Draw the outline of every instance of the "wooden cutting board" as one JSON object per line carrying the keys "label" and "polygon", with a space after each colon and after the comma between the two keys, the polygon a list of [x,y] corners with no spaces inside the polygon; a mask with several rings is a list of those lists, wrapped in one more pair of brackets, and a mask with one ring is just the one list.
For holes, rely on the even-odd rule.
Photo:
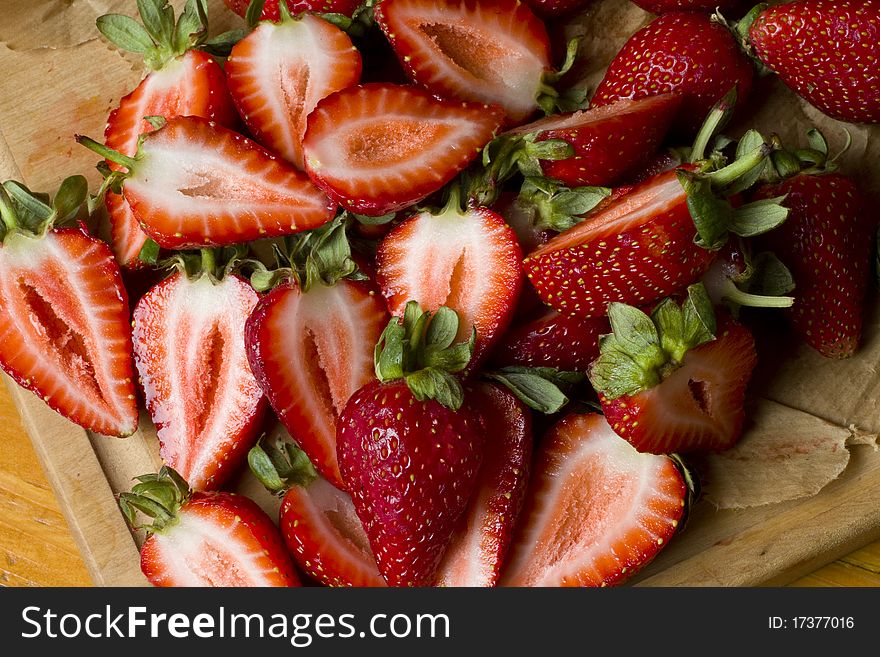
{"label": "wooden cutting board", "polygon": [[[121,56],[82,26],[109,7],[131,12],[132,3],[94,1],[87,3],[47,2],[34,9],[32,4],[0,0],[0,71],[0,179],[16,178],[39,190],[55,189],[62,178],[73,173],[88,173],[93,185],[98,182],[94,155],[73,144],[73,131],[100,137],[107,114],[124,92],[134,87],[141,74],[139,65]],[[705,501],[695,507],[688,526],[638,579],[640,585],[749,585],[786,583],[880,536],[880,453],[868,446],[855,446],[848,466],[838,479],[810,498],[739,510],[717,511]],[[40,400],[6,380],[94,582],[99,585],[146,585],[138,567],[137,540],[127,529],[113,495],[130,487],[133,476],[159,468],[155,431],[144,416],[139,432],[124,441],[93,435],[67,422],[44,406]],[[880,432],[880,414],[875,403],[880,382],[873,365],[880,360],[880,330],[875,319],[868,329],[868,341],[858,359],[844,365],[815,362],[809,353],[794,354],[789,368],[775,377],[755,406],[756,427],[752,431],[788,432],[792,426],[820,435],[848,430],[854,421],[864,431]],[[644,18],[628,3],[602,0],[595,6],[621,18],[604,24],[612,26]],[[277,503],[244,475],[233,487],[251,495],[273,513]],[[234,20],[218,1],[209,3],[214,16],[222,16],[230,26]],[[629,28],[614,38],[625,38]]]}

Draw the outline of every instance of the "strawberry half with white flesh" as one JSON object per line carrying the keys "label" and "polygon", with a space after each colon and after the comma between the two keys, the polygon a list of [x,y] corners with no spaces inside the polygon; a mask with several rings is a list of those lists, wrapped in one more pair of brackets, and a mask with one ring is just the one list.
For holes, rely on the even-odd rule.
{"label": "strawberry half with white flesh", "polygon": [[[130,525],[135,529],[147,529],[148,536],[141,549],[141,569],[149,581],[156,587],[287,587],[300,585],[293,563],[273,522],[256,503],[244,496],[226,492],[192,492],[184,480],[170,468],[163,467],[158,474],[141,475],[130,493],[120,493],[119,505]],[[137,522],[138,511],[154,520],[146,526]]]}
{"label": "strawberry half with white flesh", "polygon": [[225,66],[229,90],[247,127],[256,140],[300,169],[304,168],[302,141],[306,127],[306,118],[320,100],[330,94],[358,83],[361,71],[361,57],[348,35],[339,28],[317,16],[305,14],[293,19],[282,2],[281,22],[262,22],[247,36],[234,46]]}
{"label": "strawberry half with white flesh", "polygon": [[245,349],[245,323],[260,297],[247,282],[227,271],[224,254],[205,249],[199,254],[181,253],[177,261],[178,270],[141,297],[133,312],[133,336],[135,360],[151,417],[157,428],[161,456],[165,464],[174,469],[196,490],[217,489],[244,460],[261,427],[265,403],[262,391],[250,370]]}
{"label": "strawberry half with white flesh", "polygon": [[442,306],[435,315],[422,313],[415,302],[409,304],[402,323],[396,317],[389,323],[376,350],[376,370],[379,380],[367,384],[352,396],[337,423],[337,445],[339,465],[385,581],[392,586],[429,586],[434,582],[439,565],[466,510],[474,488],[483,455],[483,422],[464,403],[464,391],[454,373],[464,370],[473,350],[473,341],[453,345],[459,322],[454,311]]}
{"label": "strawberry half with white flesh", "polygon": [[65,179],[50,206],[48,195],[34,194],[18,182],[6,181],[0,189],[0,367],[20,385],[36,394],[58,413],[85,428],[104,435],[127,436],[137,430],[138,418],[131,358],[131,334],[127,296],[118,266],[106,244],[90,236],[83,226],[59,227],[77,216],[87,196],[87,181],[80,175]]}
{"label": "strawberry half with white flesh", "polygon": [[561,313],[578,317],[604,316],[609,302],[618,301],[639,306],[648,305],[697,281],[709,268],[730,233],[751,236],[770,230],[784,221],[787,214],[775,198],[758,205],[750,204],[734,209],[726,199],[715,197],[715,191],[738,183],[765,161],[773,148],[758,136],[758,145],[724,168],[715,170],[711,160],[697,165],[687,165],[652,177],[626,194],[602,206],[580,223],[562,233],[529,255],[524,262],[526,274],[543,301]]}
{"label": "strawberry half with white flesh", "polygon": [[294,233],[321,225],[332,219],[334,206],[300,171],[271,154],[255,142],[205,119],[189,116],[172,118],[157,130],[144,136],[136,156],[132,158],[110,150],[87,137],[77,136],[77,141],[128,170],[111,174],[121,179],[122,192],[145,231],[163,248],[182,249],[232,244]]}
{"label": "strawberry half with white flesh", "polygon": [[295,444],[285,441],[263,448],[264,440],[251,450],[248,458],[252,472],[269,491],[283,496],[279,514],[279,526],[287,546],[300,568],[317,581],[327,586],[338,587],[385,587],[386,583],[380,574],[370,548],[369,541],[350,496],[333,485],[319,475],[304,452]]}
{"label": "strawberry half with white flesh", "polygon": [[556,95],[544,79],[553,75],[549,39],[545,26],[526,5],[516,0],[382,0],[375,6],[375,18],[410,78],[438,96],[503,106],[510,123],[519,124],[539,109],[539,97],[544,94]]}
{"label": "strawberry half with white flesh", "polygon": [[686,301],[681,305],[667,298],[649,316],[637,308],[617,303],[610,304],[609,315],[613,333],[602,337],[600,357],[590,367],[590,379],[599,396],[606,418],[615,431],[640,451],[660,454],[676,452],[721,451],[732,447],[741,437],[745,415],[744,404],[746,387],[757,362],[754,340],[749,330],[725,314],[719,314],[717,325],[711,303],[702,284],[689,287]]}
{"label": "strawberry half with white flesh", "polygon": [[620,584],[653,559],[669,542],[683,519],[688,491],[684,478],[671,457],[639,453],[628,443],[616,435],[603,417],[597,414],[571,414],[555,425],[544,438],[540,446],[511,556],[504,569],[501,585],[538,587],[579,586],[597,587]]}
{"label": "strawberry half with white flesh", "polygon": [[[117,108],[110,113],[105,130],[105,146],[130,157],[136,154],[140,135],[154,129],[144,116],[199,116],[232,128],[238,124],[238,117],[227,88],[223,69],[211,55],[199,49],[207,42],[207,17],[198,10],[196,0],[189,0],[173,31],[164,30],[162,21],[174,23],[173,9],[163,0],[147,0],[142,7],[143,27],[128,16],[109,14],[99,17],[96,22],[99,31],[112,43],[123,50],[142,54],[149,72],[133,91],[121,99]],[[127,267],[142,266],[138,256],[147,238],[126,200],[118,194],[107,192],[106,201],[111,228],[112,247],[120,264]],[[111,168],[119,168],[115,163],[107,161]],[[214,40],[213,51],[219,44]]]}
{"label": "strawberry half with white flesh", "polygon": [[374,83],[347,88],[322,99],[308,117],[303,146],[308,174],[327,195],[346,209],[365,215],[378,216],[402,209],[425,198],[442,187],[471,162],[499,128],[503,115],[500,109],[493,106],[437,99],[419,88],[380,83]]}
{"label": "strawberry half with white flesh", "polygon": [[[288,281],[274,289],[259,302],[247,322],[245,343],[251,368],[280,420],[324,478],[340,489],[345,489],[336,458],[336,429],[339,416],[352,394],[374,378],[373,349],[389,319],[383,300],[367,281],[344,278],[354,273],[347,244],[340,245],[345,229],[341,222],[336,221],[319,230],[323,233],[311,242],[319,244],[312,261],[325,264],[318,273],[305,262],[287,263],[288,269],[279,271]],[[266,286],[256,283],[261,290]]]}
{"label": "strawberry half with white flesh", "polygon": [[457,312],[460,320],[458,340],[466,339],[474,328],[477,333],[476,347],[469,369],[473,370],[506,328],[515,309],[522,283],[521,251],[515,234],[499,215],[484,207],[461,210],[457,194],[453,192],[446,207],[436,215],[426,211],[412,216],[392,230],[380,243],[377,253],[377,279],[392,315],[402,316],[408,301],[415,300],[424,308],[431,311],[445,305]]}
{"label": "strawberry half with white flesh", "polygon": [[436,586],[453,587],[492,587],[497,584],[501,568],[511,541],[514,527],[524,500],[532,454],[531,412],[512,393],[496,385],[482,383],[469,390],[469,402],[491,430],[486,437],[485,456],[468,509],[439,569]]}

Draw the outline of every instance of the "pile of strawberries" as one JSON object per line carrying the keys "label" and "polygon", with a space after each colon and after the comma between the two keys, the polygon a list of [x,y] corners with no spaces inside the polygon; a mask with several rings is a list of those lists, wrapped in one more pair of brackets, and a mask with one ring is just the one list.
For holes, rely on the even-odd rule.
{"label": "pile of strawberries", "polygon": [[[326,586],[601,586],[621,583],[654,557],[682,527],[697,486],[678,454],[727,450],[743,436],[747,385],[757,361],[755,339],[737,311],[743,305],[784,309],[794,333],[828,358],[846,358],[859,347],[877,221],[854,182],[839,173],[820,132],[791,147],[751,129],[734,141],[722,132],[733,115],[745,117],[755,76],[772,72],[821,111],[844,122],[880,123],[880,0],[804,0],[751,10],[741,1],[664,0],[635,3],[660,15],[628,40],[588,102],[575,82],[578,44],[551,43],[551,34],[587,2],[575,0],[327,0],[227,2],[248,27],[209,38],[205,0],[189,0],[177,21],[165,0],[138,1],[142,24],[124,15],[102,15],[97,26],[109,41],[143,55],[150,72],[110,115],[103,142],[76,137],[101,156],[105,183],[90,197],[84,177],[67,178],[53,199],[9,180],[0,187],[0,365],[62,415],[96,433],[124,437],[136,431],[141,394],[156,427],[166,468],[144,477],[118,501],[132,527],[148,529],[141,566],[154,585],[298,585],[298,570]],[[251,499],[219,490],[245,463],[266,487],[283,496],[278,528]],[[104,207],[112,228],[110,246],[92,236],[82,219]],[[273,413],[294,440],[259,438]]]}

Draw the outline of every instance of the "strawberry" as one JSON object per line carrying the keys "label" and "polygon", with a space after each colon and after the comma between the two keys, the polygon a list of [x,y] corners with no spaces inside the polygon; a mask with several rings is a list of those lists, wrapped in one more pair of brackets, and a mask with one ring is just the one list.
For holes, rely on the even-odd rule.
{"label": "strawberry", "polygon": [[300,169],[304,168],[302,141],[306,126],[306,118],[318,102],[331,93],[358,83],[361,70],[361,57],[346,33],[331,23],[307,13],[293,20],[285,8],[281,22],[261,22],[252,32],[233,47],[225,67],[229,90],[250,132],[260,144],[280,155]]}
{"label": "strawberry", "polygon": [[283,495],[279,518],[279,525],[287,547],[302,570],[315,580],[327,586],[344,587],[386,587],[370,549],[369,542],[350,496],[320,477],[304,452],[294,443],[280,442],[264,450],[260,443],[248,453],[252,472],[271,492]]}
{"label": "strawberry", "polygon": [[170,119],[159,129],[145,136],[136,156],[132,158],[108,149],[86,137],[77,136],[77,141],[127,169],[127,173],[116,172],[107,180],[121,179],[122,192],[145,231],[163,248],[180,249],[231,244],[293,233],[321,225],[332,218],[333,205],[303,174],[266,151],[256,143],[219,125],[198,117],[189,116]]}
{"label": "strawberry", "polygon": [[138,417],[131,359],[131,331],[127,297],[118,266],[108,246],[88,234],[83,225],[62,228],[64,222],[75,219],[87,196],[87,181],[80,175],[65,179],[50,206],[47,195],[34,194],[18,182],[8,181],[0,185],[0,361],[1,368],[21,386],[36,393],[56,412],[89,430],[105,435],[128,436],[138,428]]}
{"label": "strawberry", "polygon": [[791,324],[802,339],[824,356],[831,358],[845,358],[853,355],[859,345],[864,320],[867,290],[872,269],[871,258],[877,223],[868,202],[851,179],[836,173],[817,175],[800,173],[780,182],[763,186],[756,193],[756,198],[786,197],[782,204],[790,209],[790,218],[782,227],[763,238],[762,245],[775,253],[790,270],[795,282],[795,304],[787,313]]}
{"label": "strawberry", "polygon": [[479,383],[469,394],[469,403],[494,431],[486,436],[485,456],[469,506],[439,568],[435,586],[456,587],[495,587],[511,540],[515,524],[524,499],[532,453],[531,415],[527,408],[511,393],[496,385]]}
{"label": "strawberry", "polygon": [[[281,537],[271,519],[250,498],[227,492],[192,492],[187,484],[174,470],[164,466],[158,473],[140,476],[131,493],[120,493],[119,505],[133,529],[146,529],[148,535],[141,549],[141,570],[151,583],[158,587],[243,587],[248,586],[281,587],[299,586],[299,580]],[[137,523],[137,511],[154,519],[151,525]]]}
{"label": "strawberry", "polygon": [[748,41],[761,63],[777,74],[786,85],[821,111],[833,118],[854,123],[880,123],[880,0],[798,0],[769,8],[761,6],[746,18],[738,29],[748,35]]}
{"label": "strawberry", "polygon": [[568,186],[606,186],[616,184],[628,173],[644,165],[655,152],[666,135],[681,103],[681,97],[675,94],[657,95],[633,101],[626,99],[599,108],[551,116],[513,130],[507,134],[513,136],[537,133],[537,142],[556,139],[569,143],[573,150],[572,157],[540,161],[543,175],[560,181]]}
{"label": "strawberry", "polygon": [[745,0],[632,0],[632,2],[645,10],[655,14],[662,14],[680,11],[700,11],[709,13],[713,12],[717,9],[723,11],[736,11],[741,9],[745,4]]}
{"label": "strawberry", "polygon": [[[309,276],[306,262],[289,263],[288,281],[273,290],[260,301],[248,320],[245,341],[251,367],[277,416],[324,478],[341,489],[345,489],[336,458],[336,429],[339,416],[352,394],[374,378],[373,348],[388,321],[388,314],[381,298],[368,283],[340,277],[354,272],[345,269],[348,253],[347,248],[331,257],[313,257],[312,261],[326,263],[322,276]],[[324,229],[332,232],[345,230],[338,221]]]}
{"label": "strawberry", "polygon": [[545,309],[544,313],[532,320],[514,327],[506,332],[493,352],[491,358],[494,363],[503,366],[549,367],[567,371],[587,372],[589,364],[599,355],[599,337],[608,332],[609,325],[606,319],[602,317],[579,319],[560,314],[552,309]]}
{"label": "strawberry", "polygon": [[746,386],[757,363],[754,339],[749,330],[723,313],[717,321],[705,288],[698,284],[689,288],[687,298],[681,306],[670,298],[658,305],[650,317],[637,308],[617,303],[610,304],[609,313],[613,334],[601,338],[601,355],[590,367],[590,379],[599,396],[605,416],[615,432],[641,452],[660,454],[674,452],[721,451],[732,447],[742,435]]}
{"label": "strawberry", "polygon": [[307,173],[321,189],[346,209],[371,216],[378,216],[407,207],[441,188],[466,166],[492,137],[501,123],[501,109],[483,105],[440,100],[417,88],[378,83],[347,88],[320,101],[308,118],[303,144]]}
{"label": "strawberry", "polygon": [[390,586],[428,586],[434,581],[436,572],[471,497],[482,458],[483,427],[480,419],[464,403],[463,389],[452,373],[465,369],[473,349],[473,341],[452,346],[459,327],[455,312],[443,306],[433,315],[421,312],[416,303],[409,304],[402,323],[395,318],[389,323],[376,350],[376,370],[379,380],[367,384],[352,396],[344,408],[337,426],[337,447],[340,470],[350,490],[357,514],[363,523],[380,571]]}
{"label": "strawberry", "polygon": [[614,433],[604,418],[596,414],[570,414],[554,426],[544,438],[539,449],[517,534],[501,583],[507,586],[607,586],[621,583],[653,559],[674,535],[683,517],[687,495],[685,482],[674,461],[666,456],[641,454]]}
{"label": "strawberry", "polygon": [[570,58],[559,72],[552,72],[549,39],[545,26],[526,5],[516,0],[382,0],[375,6],[375,18],[411,80],[438,96],[501,106],[507,114],[508,123],[519,124],[542,107],[549,111],[558,100],[558,94],[551,86],[571,64]]}
{"label": "strawberry", "polygon": [[196,490],[217,489],[241,463],[258,436],[265,406],[263,394],[248,364],[244,340],[245,322],[260,298],[249,284],[237,276],[225,272],[224,262],[215,263],[216,252],[206,249],[200,255],[181,254],[177,260],[178,271],[154,287],[141,298],[133,312],[133,336],[135,360],[149,411],[157,430],[163,462],[179,473]]}
{"label": "strawberry", "polygon": [[436,215],[426,211],[415,214],[396,227],[380,242],[377,254],[377,279],[392,315],[402,316],[408,301],[415,300],[424,308],[432,311],[444,305],[456,311],[461,319],[457,340],[466,339],[474,329],[477,334],[475,352],[469,369],[474,369],[505,330],[512,316],[522,283],[521,253],[515,234],[499,215],[486,208],[472,207],[462,212],[457,194],[453,192],[446,207]]}
{"label": "strawberry", "polygon": [[[290,14],[295,15],[305,12],[326,13],[336,13],[351,17],[357,8],[362,4],[362,0],[287,0],[286,4]],[[260,19],[264,21],[278,21],[280,17],[279,0],[265,0],[259,15]],[[242,17],[246,17],[250,5],[254,4],[253,0],[224,0],[225,5],[236,14]]]}
{"label": "strawberry", "polygon": [[547,19],[556,18],[567,15],[587,6],[591,0],[523,0],[529,6],[535,14],[542,18]]}
{"label": "strawberry", "polygon": [[[197,10],[195,0],[188,0],[185,10],[179,19],[173,37],[156,22],[161,15],[174,24],[173,10],[164,0],[147,0],[140,8],[153,10],[142,12],[143,27],[126,16],[110,14],[97,18],[97,27],[108,40],[121,49],[142,54],[149,72],[133,91],[121,99],[118,106],[110,113],[105,130],[105,146],[130,157],[136,154],[140,135],[155,129],[143,118],[149,116],[172,117],[190,115],[202,117],[232,128],[238,124],[238,117],[226,86],[223,69],[208,53],[197,49],[205,45],[207,34],[206,18]],[[142,267],[138,256],[147,239],[129,205],[122,196],[109,192],[106,199],[111,231],[111,244],[118,261],[125,267]],[[111,168],[119,168],[113,162],[107,161]]]}
{"label": "strawberry", "polygon": [[715,103],[735,86],[739,100],[745,102],[751,89],[754,72],[751,63],[741,52],[729,30],[704,14],[688,12],[676,12],[662,15],[630,38],[610,65],[592,100],[593,107],[601,107],[625,98],[635,99],[673,92],[683,97],[674,125],[677,132],[684,134],[694,134]]}
{"label": "strawberry", "polygon": [[697,281],[708,269],[730,233],[753,235],[769,230],[785,220],[786,212],[772,201],[763,206],[743,206],[734,211],[728,202],[714,197],[711,188],[723,189],[764,163],[770,150],[765,143],[722,169],[709,173],[713,165],[687,165],[655,176],[590,214],[587,219],[562,233],[529,255],[524,262],[526,274],[544,302],[563,314],[579,317],[595,317],[604,315],[609,302],[616,301],[644,306]]}

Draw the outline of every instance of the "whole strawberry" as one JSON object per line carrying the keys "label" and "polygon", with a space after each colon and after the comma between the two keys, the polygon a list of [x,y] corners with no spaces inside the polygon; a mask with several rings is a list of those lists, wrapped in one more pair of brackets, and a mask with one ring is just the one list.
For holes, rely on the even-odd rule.
{"label": "whole strawberry", "polygon": [[748,28],[748,39],[758,59],[781,78],[786,85],[830,117],[856,123],[880,123],[880,0],[799,0],[766,9],[757,16]]}
{"label": "whole strawberry", "polygon": [[465,404],[463,389],[453,373],[465,369],[473,350],[473,342],[452,345],[458,329],[458,319],[454,311],[442,306],[433,317],[410,302],[402,322],[393,318],[384,332],[376,349],[376,370],[379,380],[367,384],[352,396],[342,412],[337,427],[337,453],[341,474],[350,492],[383,577],[390,586],[429,586],[434,580],[438,568],[472,494],[482,458],[483,425]]}
{"label": "whole strawberry", "polygon": [[674,128],[683,134],[695,133],[715,103],[736,85],[739,101],[745,101],[751,90],[754,72],[752,65],[742,53],[729,30],[704,14],[691,12],[676,12],[662,15],[630,38],[612,62],[592,101],[593,107],[600,107],[624,98],[635,99],[672,92],[678,93],[683,96]]}

